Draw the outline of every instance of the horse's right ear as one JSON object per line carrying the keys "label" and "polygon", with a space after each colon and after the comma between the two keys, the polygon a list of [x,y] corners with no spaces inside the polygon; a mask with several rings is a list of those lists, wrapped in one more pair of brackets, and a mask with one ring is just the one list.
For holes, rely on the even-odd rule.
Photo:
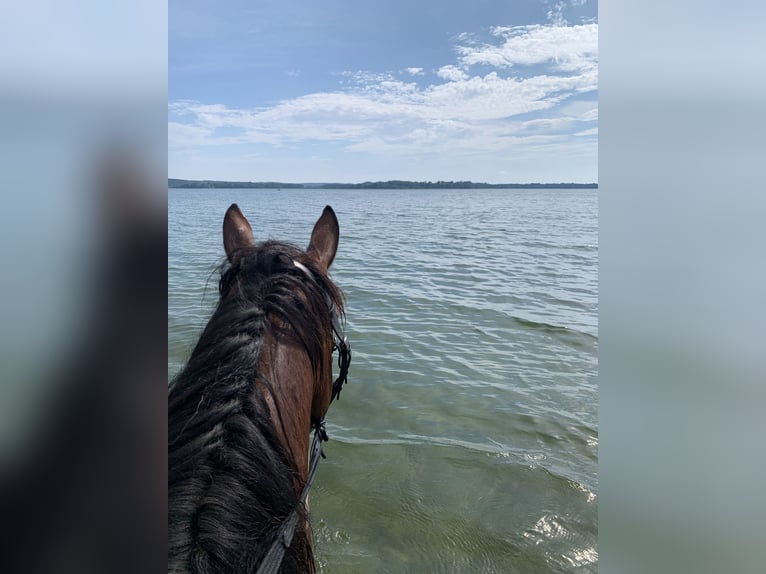
{"label": "horse's right ear", "polygon": [[328,205],[324,209],[322,214],[314,226],[307,252],[326,272],[332,263],[338,248],[339,238],[339,224],[334,210]]}
{"label": "horse's right ear", "polygon": [[237,204],[233,203],[227,210],[224,218],[223,227],[223,237],[225,252],[230,262],[233,262],[233,254],[238,250],[247,247],[251,247],[255,245],[252,229],[248,221],[242,213]]}

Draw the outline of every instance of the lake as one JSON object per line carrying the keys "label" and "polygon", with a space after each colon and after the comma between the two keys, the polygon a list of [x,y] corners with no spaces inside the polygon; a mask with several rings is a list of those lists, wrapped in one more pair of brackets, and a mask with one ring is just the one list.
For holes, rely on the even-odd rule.
{"label": "lake", "polygon": [[223,260],[221,228],[225,208],[236,201],[252,224],[256,239],[284,239],[305,248],[313,225],[326,204],[332,205],[340,221],[341,239],[331,275],[347,296],[347,332],[354,350],[348,384],[327,413],[329,441],[310,497],[315,551],[321,572],[472,573],[596,572],[598,563],[598,399],[597,376],[598,330],[598,189],[478,190],[212,190],[170,189],[168,205],[168,316],[169,378],[180,369],[215,306],[217,291],[216,265]]}

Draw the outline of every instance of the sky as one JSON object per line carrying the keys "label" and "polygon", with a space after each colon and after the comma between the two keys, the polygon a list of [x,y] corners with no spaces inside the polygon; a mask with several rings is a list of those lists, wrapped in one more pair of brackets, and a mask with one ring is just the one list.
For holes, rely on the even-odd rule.
{"label": "sky", "polygon": [[382,180],[501,182],[598,182],[598,25],[596,0],[389,0],[380,3],[355,0],[232,0],[171,0],[169,4],[168,123],[168,174],[172,178],[245,181],[318,182],[350,183]]}

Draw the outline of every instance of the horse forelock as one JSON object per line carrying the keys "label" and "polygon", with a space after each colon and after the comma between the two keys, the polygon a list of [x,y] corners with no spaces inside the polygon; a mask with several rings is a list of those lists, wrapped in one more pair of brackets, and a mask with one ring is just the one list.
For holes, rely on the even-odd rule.
{"label": "horse forelock", "polygon": [[326,344],[332,345],[330,306],[334,305],[339,313],[343,313],[343,295],[327,274],[302,250],[289,244],[273,241],[268,241],[253,247],[240,250],[232,263],[227,261],[222,268],[219,290],[222,300],[233,296],[243,307],[260,303],[265,314],[284,322],[303,344],[313,366],[321,364],[326,356]]}

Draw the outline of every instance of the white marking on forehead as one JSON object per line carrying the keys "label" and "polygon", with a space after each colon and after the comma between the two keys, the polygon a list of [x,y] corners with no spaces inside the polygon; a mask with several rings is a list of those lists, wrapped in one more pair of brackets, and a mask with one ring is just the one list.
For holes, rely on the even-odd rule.
{"label": "white marking on forehead", "polygon": [[304,265],[301,263],[297,261],[293,260],[294,265],[303,271],[308,277],[313,279],[313,275],[309,269]]}

